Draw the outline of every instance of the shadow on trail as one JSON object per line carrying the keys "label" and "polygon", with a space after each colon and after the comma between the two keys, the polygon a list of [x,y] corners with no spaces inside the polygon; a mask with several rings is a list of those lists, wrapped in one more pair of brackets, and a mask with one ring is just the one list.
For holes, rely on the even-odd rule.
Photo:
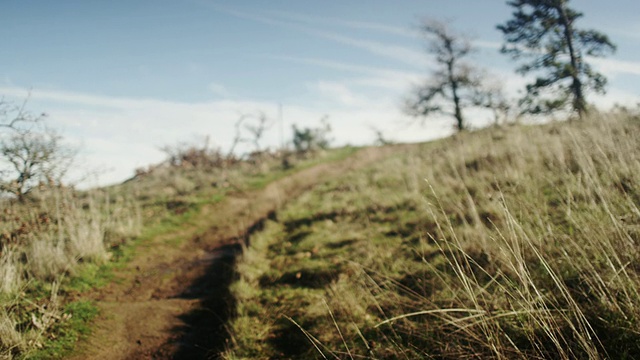
{"label": "shadow on trail", "polygon": [[177,297],[189,299],[201,299],[198,307],[180,317],[186,326],[174,329],[177,336],[177,350],[171,357],[175,359],[207,359],[214,358],[225,349],[229,336],[225,326],[234,315],[236,307],[235,300],[230,292],[229,287],[235,276],[235,264],[237,255],[241,253],[242,245],[237,243],[222,246],[213,251],[215,256],[206,272],[205,276],[196,280],[185,292]]}
{"label": "shadow on trail", "polygon": [[228,288],[237,277],[235,270],[236,258],[242,253],[243,245],[248,246],[250,237],[253,233],[263,230],[266,219],[275,219],[274,210],[257,221],[232,243],[228,243],[213,249],[207,262],[202,264],[207,267],[203,275],[187,286],[184,291],[175,297],[185,299],[200,299],[199,306],[180,317],[185,325],[173,329],[174,336],[171,342],[160,348],[153,358],[158,359],[216,359],[228,346],[228,342],[230,337],[227,326],[236,314],[236,301]]}

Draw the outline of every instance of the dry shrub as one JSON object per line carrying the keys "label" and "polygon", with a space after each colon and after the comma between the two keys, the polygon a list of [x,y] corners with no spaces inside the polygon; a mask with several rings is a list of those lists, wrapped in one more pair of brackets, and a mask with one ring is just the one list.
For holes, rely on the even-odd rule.
{"label": "dry shrub", "polygon": [[52,237],[51,234],[41,234],[42,238],[33,239],[25,250],[27,261],[27,266],[31,276],[37,279],[42,279],[48,281],[52,281],[61,275],[66,273],[72,268],[75,263],[74,257],[70,254],[66,248],[64,240],[56,237]]}
{"label": "dry shrub", "polygon": [[22,274],[23,266],[19,258],[20,253],[13,247],[5,247],[0,254],[0,295],[13,293],[21,287],[23,281]]}
{"label": "dry shrub", "polygon": [[65,232],[67,237],[67,243],[70,255],[75,258],[80,260],[100,263],[104,263],[108,258],[106,247],[104,242],[105,232],[105,217],[97,206],[93,202],[89,202],[87,210],[79,209],[77,204],[70,204],[70,207],[64,219]]}

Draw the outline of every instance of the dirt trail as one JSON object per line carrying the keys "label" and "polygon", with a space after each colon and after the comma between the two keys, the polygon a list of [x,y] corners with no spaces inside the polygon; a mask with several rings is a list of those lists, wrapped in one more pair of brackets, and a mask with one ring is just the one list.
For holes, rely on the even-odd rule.
{"label": "dirt trail", "polygon": [[[224,326],[236,307],[228,288],[233,279],[235,258],[241,251],[243,242],[252,231],[260,230],[262,223],[287,201],[298,196],[315,185],[344,173],[351,169],[363,167],[398,149],[386,147],[364,149],[343,161],[315,166],[274,182],[262,190],[228,196],[224,201],[203,210],[211,225],[208,231],[185,240],[179,245],[166,240],[181,235],[176,233],[158,237],[139,247],[135,259],[116,275],[120,280],[88,296],[97,301],[102,314],[95,322],[92,336],[78,346],[78,352],[71,359],[197,359],[214,358],[225,348],[228,337]],[[187,228],[183,236],[190,236]]]}

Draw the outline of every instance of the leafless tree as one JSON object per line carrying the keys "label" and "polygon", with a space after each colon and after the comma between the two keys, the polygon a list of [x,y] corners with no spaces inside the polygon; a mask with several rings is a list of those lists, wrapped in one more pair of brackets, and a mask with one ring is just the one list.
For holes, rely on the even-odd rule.
{"label": "leafless tree", "polygon": [[466,129],[467,125],[463,112],[464,108],[474,106],[478,93],[482,91],[482,72],[465,60],[472,52],[473,48],[470,39],[452,30],[447,23],[436,20],[425,20],[420,29],[427,39],[429,44],[427,52],[434,57],[437,67],[433,72],[425,85],[417,87],[413,92],[411,98],[407,101],[405,110],[411,116],[424,118],[436,114],[443,114],[452,116],[456,122],[456,129],[460,131]]}
{"label": "leafless tree", "polygon": [[15,131],[3,135],[0,139],[0,192],[13,194],[20,200],[24,200],[25,196],[35,187],[39,185],[55,186],[61,184],[62,179],[69,169],[75,156],[75,151],[63,144],[62,137],[51,129],[37,129],[31,128],[27,130]]}
{"label": "leafless tree", "polygon": [[392,145],[394,142],[391,140],[387,139],[383,131],[379,128],[373,125],[369,125],[370,130],[374,133],[376,139],[374,142],[375,147],[376,146],[383,146]]}
{"label": "leafless tree", "polygon": [[518,110],[517,104],[514,104],[514,100],[509,98],[505,95],[503,87],[501,82],[496,80],[485,80],[478,89],[475,94],[473,104],[478,107],[487,109],[491,111],[493,115],[493,121],[494,125],[498,125],[504,123],[513,118],[517,118],[513,111]]}
{"label": "leafless tree", "polygon": [[43,113],[36,116],[26,110],[28,98],[18,105],[13,102],[8,101],[3,96],[0,100],[0,131],[27,131],[29,126],[38,123],[47,116]]}
{"label": "leafless tree", "polygon": [[259,112],[257,115],[253,116],[246,115],[244,118],[250,122],[245,124],[245,128],[251,136],[250,140],[254,147],[254,152],[260,152],[261,150],[260,142],[262,139],[265,133],[273,124],[267,117],[263,112]]}
{"label": "leafless tree", "polygon": [[[269,120],[264,113],[261,112],[256,115],[252,114],[240,114],[238,119],[234,125],[234,135],[230,146],[227,152],[224,154],[220,148],[210,148],[208,135],[202,142],[200,140],[179,142],[175,145],[166,145],[159,148],[167,155],[167,161],[171,166],[197,168],[213,168],[218,167],[223,168],[234,163],[240,159],[236,153],[238,145],[245,143],[252,143],[255,149],[252,154],[261,154],[261,148],[260,143],[264,134],[270,126]],[[247,131],[251,136],[247,136]]]}
{"label": "leafless tree", "polygon": [[227,153],[227,158],[229,159],[235,157],[235,152],[238,145],[246,141],[242,135],[242,126],[246,119],[247,119],[247,115],[241,114],[238,119],[234,125],[234,137],[232,141],[231,145]]}
{"label": "leafless tree", "polygon": [[0,193],[9,193],[21,200],[36,186],[40,184],[53,185],[60,185],[62,179],[70,167],[76,152],[63,144],[62,137],[54,131],[43,126],[43,122],[46,116],[44,113],[36,115],[26,110],[27,100],[18,105],[1,97],[0,102]]}

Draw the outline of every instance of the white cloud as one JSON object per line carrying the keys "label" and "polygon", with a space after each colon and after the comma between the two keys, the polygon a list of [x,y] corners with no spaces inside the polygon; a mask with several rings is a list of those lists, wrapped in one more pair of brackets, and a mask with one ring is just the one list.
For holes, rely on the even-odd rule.
{"label": "white cloud", "polygon": [[593,99],[590,99],[598,108],[607,110],[612,108],[615,105],[621,105],[625,106],[634,107],[640,104],[640,97],[636,94],[629,92],[617,89],[612,89],[603,96],[594,96]]}
{"label": "white cloud", "polygon": [[403,94],[409,91],[413,85],[419,83],[423,76],[415,75],[415,76],[403,78],[401,77],[379,76],[363,77],[350,80],[348,82],[352,84],[368,87],[378,88],[391,91],[395,94]]}
{"label": "white cloud", "polygon": [[306,64],[315,65],[332,69],[340,70],[358,73],[371,74],[384,74],[388,76],[411,77],[420,73],[416,72],[388,68],[384,68],[368,66],[356,64],[350,64],[333,60],[318,58],[314,58],[295,56],[275,55],[271,55],[268,57],[275,59]]}
{"label": "white cloud", "polygon": [[599,71],[603,73],[608,76],[613,76],[621,74],[625,74],[640,75],[640,62],[636,61],[628,61],[612,59],[598,58],[592,58],[588,60],[595,65]]}
{"label": "white cloud", "polygon": [[413,30],[412,29],[373,22],[347,20],[338,18],[330,18],[310,16],[309,15],[285,11],[267,11],[266,13],[285,19],[291,20],[308,24],[331,25],[335,25],[355,29],[370,30],[410,38],[418,38],[421,36],[419,31]]}
{"label": "white cloud", "polygon": [[[158,147],[184,140],[190,140],[197,136],[210,136],[213,145],[228,149],[234,134],[234,124],[240,113],[263,111],[271,118],[277,119],[278,104],[268,102],[245,100],[220,100],[190,103],[145,98],[141,99],[105,96],[67,91],[32,89],[29,107],[35,112],[45,110],[50,114],[48,121],[51,126],[60,130],[67,140],[76,144],[82,144],[81,155],[82,169],[102,172],[99,181],[90,184],[107,184],[121,181],[131,176],[135,168],[162,160],[163,156]],[[363,145],[374,141],[374,133],[368,130],[369,125],[374,125],[387,131],[390,138],[400,141],[416,141],[443,135],[450,131],[450,126],[441,129],[436,121],[426,128],[409,128],[397,124],[406,124],[409,120],[400,111],[394,100],[372,99],[354,90],[349,84],[326,81],[319,81],[313,88],[322,95],[317,103],[305,106],[283,104],[284,134],[289,140],[290,127],[294,122],[301,126],[317,126],[320,118],[327,114],[334,130],[335,144]],[[276,126],[265,135],[263,146],[276,146],[281,143],[280,134]],[[23,88],[0,86],[0,92],[16,98],[23,98],[28,91]]]}
{"label": "white cloud", "polygon": [[310,58],[278,55],[269,57],[273,58],[293,62],[318,66],[352,73],[368,75],[367,76],[350,78],[342,82],[368,87],[372,87],[387,90],[396,94],[403,93],[409,89],[411,85],[423,78],[426,73],[424,73],[385,68],[372,67],[350,64],[324,59]]}
{"label": "white cloud", "polygon": [[494,41],[477,40],[473,40],[472,42],[473,46],[486,49],[497,50],[501,49],[502,45],[502,43]]}
{"label": "white cloud", "polygon": [[368,99],[353,92],[349,87],[342,83],[330,81],[319,81],[316,83],[309,85],[309,87],[319,92],[321,96],[329,97],[330,100],[337,101],[339,104],[354,107],[368,106]]}
{"label": "white cloud", "polygon": [[23,98],[30,94],[31,99],[51,100],[52,101],[77,104],[95,106],[114,108],[147,106],[156,104],[157,105],[166,103],[151,99],[133,99],[114,97],[110,97],[79,93],[60,90],[49,90],[43,89],[31,90],[23,88],[11,86],[0,86],[0,92],[6,95],[19,98]]}
{"label": "white cloud", "polygon": [[342,34],[324,30],[320,30],[310,27],[306,24],[301,25],[298,23],[283,21],[269,16],[226,8],[221,7],[211,3],[201,3],[219,11],[224,12],[233,16],[258,22],[270,25],[278,26],[304,32],[311,35],[340,43],[346,45],[364,50],[379,56],[388,58],[420,68],[428,66],[429,62],[425,57],[423,52],[410,47],[350,37]]}
{"label": "white cloud", "polygon": [[425,68],[429,66],[430,62],[425,55],[424,52],[409,47],[380,42],[354,38],[330,32],[320,31],[310,31],[308,32],[320,37],[365,50],[371,53],[382,57],[386,57],[419,68]]}

